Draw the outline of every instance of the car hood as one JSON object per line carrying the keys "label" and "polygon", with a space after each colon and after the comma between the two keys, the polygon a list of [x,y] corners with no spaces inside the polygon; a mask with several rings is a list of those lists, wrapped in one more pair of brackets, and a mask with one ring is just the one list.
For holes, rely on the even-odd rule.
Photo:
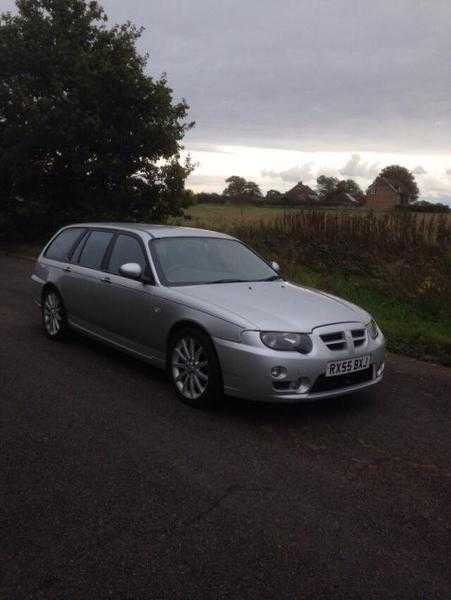
{"label": "car hood", "polygon": [[241,323],[246,322],[251,329],[266,330],[310,332],[316,327],[335,323],[350,322],[366,322],[371,318],[366,311],[344,300],[317,290],[302,287],[286,282],[233,283],[187,286],[176,288],[178,295],[191,300],[191,305],[230,320],[235,316]]}

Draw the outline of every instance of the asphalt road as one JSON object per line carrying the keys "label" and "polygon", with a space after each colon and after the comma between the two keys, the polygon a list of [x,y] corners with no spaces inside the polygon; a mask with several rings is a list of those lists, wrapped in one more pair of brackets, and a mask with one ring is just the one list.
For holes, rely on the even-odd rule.
{"label": "asphalt road", "polygon": [[50,341],[42,333],[39,314],[29,297],[30,262],[0,256],[0,457],[1,567],[0,598],[39,598],[76,599],[103,598],[255,598],[365,598],[450,598],[451,377],[450,369],[391,355],[384,383],[367,393],[312,405],[272,406],[229,400],[218,412],[202,413],[179,404],[162,374],[146,365],[73,333],[63,344]]}

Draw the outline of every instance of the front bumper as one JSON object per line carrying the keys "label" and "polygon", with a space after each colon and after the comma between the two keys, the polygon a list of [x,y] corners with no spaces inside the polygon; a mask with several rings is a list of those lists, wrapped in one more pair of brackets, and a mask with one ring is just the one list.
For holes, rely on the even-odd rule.
{"label": "front bumper", "polygon": [[[309,355],[303,355],[297,352],[283,352],[271,350],[260,341],[258,332],[247,332],[254,334],[247,343],[239,343],[218,339],[214,340],[222,370],[225,393],[234,397],[270,402],[307,402],[346,394],[365,389],[380,382],[383,376],[385,349],[385,343],[382,333],[373,341],[368,335],[364,345],[357,348],[335,351],[329,350],[326,345],[322,344],[319,335],[313,335],[314,349]],[[366,373],[356,371],[356,377],[324,377],[328,362],[355,358],[363,355],[370,355],[370,367]],[[274,378],[271,374],[271,368],[278,366],[283,367],[287,372],[283,380]],[[294,389],[280,389],[281,382],[293,382]]]}

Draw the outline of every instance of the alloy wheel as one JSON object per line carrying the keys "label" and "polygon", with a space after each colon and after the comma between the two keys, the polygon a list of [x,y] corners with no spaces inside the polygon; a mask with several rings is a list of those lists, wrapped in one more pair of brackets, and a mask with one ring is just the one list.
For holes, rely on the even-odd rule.
{"label": "alloy wheel", "polygon": [[196,400],[202,396],[207,388],[209,379],[208,372],[208,361],[206,353],[203,347],[198,340],[190,336],[186,336],[179,339],[175,345],[172,354],[171,365],[174,382],[179,392],[186,398],[190,400]]}
{"label": "alloy wheel", "polygon": [[57,293],[53,292],[49,292],[45,298],[43,310],[44,324],[47,334],[53,337],[57,336],[63,328],[64,310],[61,300]]}

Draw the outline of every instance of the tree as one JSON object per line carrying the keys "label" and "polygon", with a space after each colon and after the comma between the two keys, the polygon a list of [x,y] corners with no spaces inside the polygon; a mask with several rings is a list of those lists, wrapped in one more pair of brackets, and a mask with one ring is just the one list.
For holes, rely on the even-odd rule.
{"label": "tree", "polygon": [[317,179],[317,189],[318,199],[320,203],[327,202],[336,191],[337,186],[340,181],[335,177],[329,177],[324,175],[320,175]]}
{"label": "tree", "polygon": [[270,189],[272,190],[267,191],[265,198],[267,202],[278,204],[276,203],[282,203],[283,198],[283,194],[279,191]]}
{"label": "tree", "polygon": [[231,176],[226,179],[227,186],[223,191],[223,195],[231,197],[237,197],[241,196],[245,194],[246,184],[246,179],[239,176]]}
{"label": "tree", "polygon": [[397,165],[391,165],[386,167],[380,172],[375,181],[375,183],[383,179],[388,180],[395,188],[399,190],[402,198],[402,204],[404,203],[408,204],[417,200],[419,196],[419,189],[414,176],[409,170],[404,167]]}
{"label": "tree", "polygon": [[255,182],[246,180],[246,179],[239,176],[232,176],[226,179],[227,187],[223,190],[223,195],[229,197],[232,201],[241,203],[252,202],[262,198],[262,194],[260,188]]}
{"label": "tree", "polygon": [[22,229],[28,236],[41,235],[69,221],[99,218],[138,220],[144,218],[159,220],[179,213],[183,198],[184,182],[192,167],[189,162],[182,164],[178,157],[184,133],[193,124],[186,121],[188,107],[185,101],[175,103],[164,75],[156,80],[144,73],[148,57],[139,54],[136,45],[142,31],[129,23],[108,28],[106,14],[97,2],[82,0],[16,0],[17,14],[3,13],[0,17],[0,178],[1,218],[4,228]]}
{"label": "tree", "polygon": [[340,180],[335,191],[340,192],[344,192],[351,195],[354,198],[361,204],[363,204],[365,199],[365,195],[363,191],[360,187],[355,181],[351,179],[345,180]]}
{"label": "tree", "polygon": [[256,200],[261,198],[262,194],[258,184],[252,181],[247,181],[245,186],[244,193],[245,197],[246,197],[252,200]]}
{"label": "tree", "polygon": [[322,175],[317,178],[317,188],[318,198],[320,203],[333,203],[337,194],[342,193],[350,194],[354,198],[360,203],[363,203],[365,195],[359,185],[353,179],[341,180],[337,178]]}

